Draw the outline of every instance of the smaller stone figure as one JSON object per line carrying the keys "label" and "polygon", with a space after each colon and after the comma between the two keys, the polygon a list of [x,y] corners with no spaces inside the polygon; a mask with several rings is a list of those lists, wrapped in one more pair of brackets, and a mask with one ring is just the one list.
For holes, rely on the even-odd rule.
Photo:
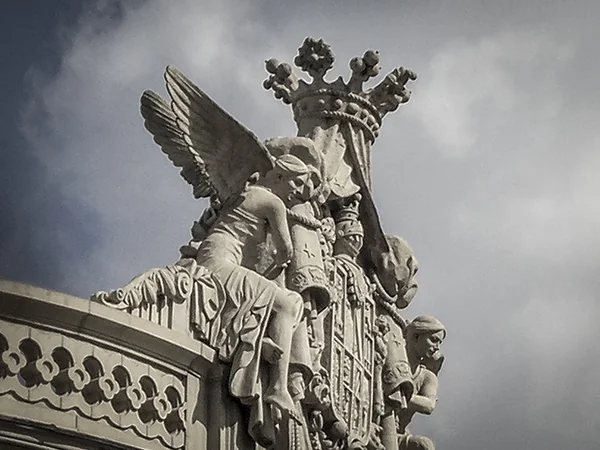
{"label": "smaller stone figure", "polygon": [[408,427],[415,413],[430,415],[436,406],[438,382],[437,376],[441,368],[444,358],[439,348],[446,336],[446,330],[443,324],[433,316],[420,315],[409,323],[406,330],[406,351],[411,369],[414,386],[414,392],[404,409],[396,409],[397,418],[398,446],[399,450],[434,450],[433,442],[429,438],[410,434]]}

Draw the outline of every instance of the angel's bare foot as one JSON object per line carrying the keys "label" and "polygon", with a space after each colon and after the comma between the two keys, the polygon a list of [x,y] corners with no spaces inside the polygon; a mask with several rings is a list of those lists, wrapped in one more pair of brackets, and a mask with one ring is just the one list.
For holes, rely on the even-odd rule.
{"label": "angel's bare foot", "polygon": [[275,364],[283,355],[283,351],[281,347],[274,343],[271,338],[264,336],[261,345],[261,358],[271,364]]}
{"label": "angel's bare foot", "polygon": [[265,402],[287,414],[293,419],[299,423],[302,423],[301,417],[299,415],[294,402],[287,389],[279,389],[276,387],[270,387],[267,391],[265,395]]}

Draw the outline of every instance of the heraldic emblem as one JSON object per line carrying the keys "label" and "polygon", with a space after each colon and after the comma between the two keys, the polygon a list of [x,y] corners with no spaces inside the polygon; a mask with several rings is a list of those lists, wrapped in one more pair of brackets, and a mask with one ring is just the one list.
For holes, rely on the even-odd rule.
{"label": "heraldic emblem", "polygon": [[[148,270],[120,289],[95,294],[91,299],[172,328],[178,327],[215,349],[229,403],[220,407],[238,410],[233,441],[221,448],[254,448],[295,449],[434,449],[430,439],[410,433],[408,426],[415,413],[431,414],[437,399],[437,377],[444,359],[439,348],[447,332],[437,318],[421,315],[408,322],[400,315],[416,295],[418,263],[406,241],[383,231],[373,199],[371,179],[371,149],[379,135],[384,117],[409,101],[408,83],[417,79],[414,71],[397,67],[372,89],[362,89],[365,82],[379,74],[379,52],[370,50],[350,61],[350,79],[325,80],[334,63],[333,50],[321,39],[306,38],[293,62],[310,80],[295,75],[291,64],[273,58],[265,62],[268,75],[262,86],[292,109],[298,135],[260,140],[175,67],[167,67],[165,77],[168,100],[149,90],[141,96],[141,111],[147,131],[192,188],[194,197],[208,199],[208,206],[191,228],[191,240],[180,248],[180,259],[170,266]],[[186,320],[176,325],[167,318],[174,310],[184,311]]]}

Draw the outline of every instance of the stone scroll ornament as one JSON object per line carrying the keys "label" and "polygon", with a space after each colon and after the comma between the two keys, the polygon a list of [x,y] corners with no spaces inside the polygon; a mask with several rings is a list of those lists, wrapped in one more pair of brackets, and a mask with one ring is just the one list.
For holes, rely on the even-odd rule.
{"label": "stone scroll ornament", "polygon": [[380,73],[378,52],[370,50],[350,61],[351,79],[324,80],[335,59],[330,47],[321,40],[306,38],[293,63],[312,78],[309,83],[294,74],[291,65],[273,58],[265,62],[268,75],[263,86],[292,108],[298,136],[272,138],[262,142],[173,66],[166,67],[165,78],[169,101],[148,90],[141,97],[141,111],[146,129],[192,188],[195,198],[209,198],[209,205],[192,227],[192,239],[180,249],[181,257],[175,264],[143,273],[121,289],[96,294],[92,299],[127,312],[166,301],[189,306],[192,334],[217,349],[221,362],[229,366],[228,392],[246,406],[248,433],[263,448],[315,450],[433,448],[428,439],[411,436],[407,426],[415,412],[430,414],[434,403],[431,386],[436,385],[440,358],[419,349],[441,345],[440,332],[409,326],[399,312],[410,304],[416,292],[417,261],[406,241],[383,232],[373,199],[371,181],[371,148],[380,132],[383,117],[410,99],[407,83],[417,79],[413,71],[397,67],[372,89],[363,90],[363,84]]}

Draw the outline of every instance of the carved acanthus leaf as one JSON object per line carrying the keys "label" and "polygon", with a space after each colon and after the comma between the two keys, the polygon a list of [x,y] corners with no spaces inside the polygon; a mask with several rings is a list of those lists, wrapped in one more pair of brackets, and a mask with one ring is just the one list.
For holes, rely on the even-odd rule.
{"label": "carved acanthus leaf", "polygon": [[91,297],[92,301],[97,301],[113,308],[131,311],[145,306],[158,304],[166,298],[170,299],[177,303],[182,303],[190,299],[194,292],[194,284],[205,278],[207,282],[212,282],[210,275],[203,267],[194,264],[192,268],[180,265],[173,265],[162,268],[151,269],[136,277],[124,287],[107,292],[101,291]]}

